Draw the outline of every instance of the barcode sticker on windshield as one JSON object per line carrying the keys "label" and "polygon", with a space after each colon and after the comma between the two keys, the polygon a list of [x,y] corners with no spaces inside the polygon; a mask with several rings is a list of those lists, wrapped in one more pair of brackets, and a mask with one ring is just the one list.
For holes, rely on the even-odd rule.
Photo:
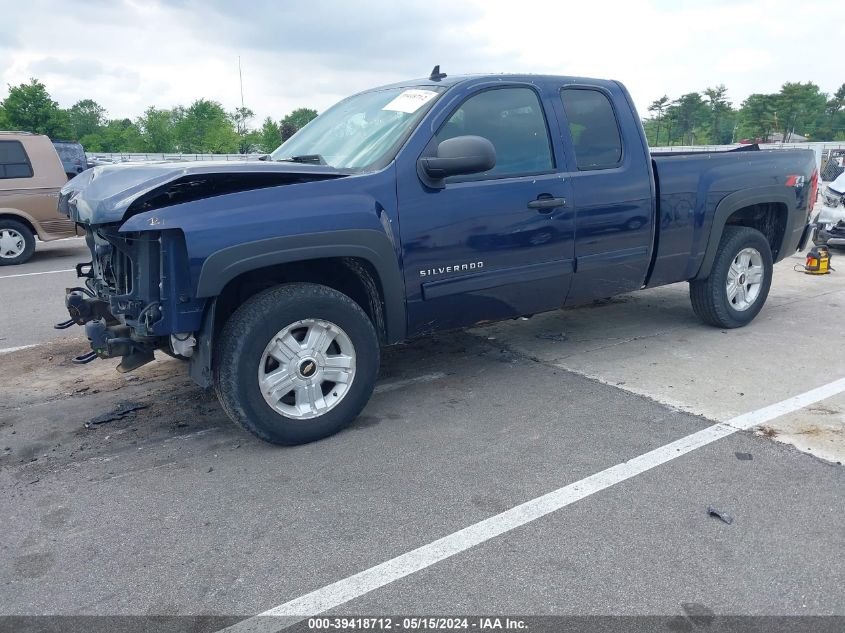
{"label": "barcode sticker on windshield", "polygon": [[416,111],[437,95],[437,92],[433,91],[418,89],[410,89],[404,91],[382,108],[382,110],[408,113],[412,113]]}

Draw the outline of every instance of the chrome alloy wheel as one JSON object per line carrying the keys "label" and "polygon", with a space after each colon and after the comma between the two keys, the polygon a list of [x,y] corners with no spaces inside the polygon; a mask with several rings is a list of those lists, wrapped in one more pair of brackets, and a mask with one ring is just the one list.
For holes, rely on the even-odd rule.
{"label": "chrome alloy wheel", "polygon": [[24,236],[14,229],[5,228],[0,230],[0,257],[10,259],[18,257],[26,249],[26,244]]}
{"label": "chrome alloy wheel", "polygon": [[270,341],[263,352],[258,369],[258,380],[261,393],[269,406],[286,417],[296,419],[311,419],[325,414],[337,406],[347,393],[354,379],[356,366],[355,349],[348,335],[337,325],[321,319],[305,319],[294,323],[281,330]]}
{"label": "chrome alloy wheel", "polygon": [[726,291],[729,304],[737,311],[743,311],[751,307],[759,297],[764,279],[764,269],[762,256],[756,249],[748,247],[741,250],[734,258],[728,271],[726,283]]}

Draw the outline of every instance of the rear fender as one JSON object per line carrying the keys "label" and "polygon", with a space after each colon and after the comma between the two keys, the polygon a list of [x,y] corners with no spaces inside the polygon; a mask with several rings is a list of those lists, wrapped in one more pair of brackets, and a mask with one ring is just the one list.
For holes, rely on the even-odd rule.
{"label": "rear fender", "polygon": [[709,276],[727,220],[733,213],[741,209],[758,204],[768,204],[773,203],[786,205],[787,217],[784,233],[779,250],[779,260],[783,257],[795,230],[800,215],[797,211],[795,194],[792,190],[780,185],[742,190],[728,195],[720,201],[715,210],[708,243],[702,263],[694,279],[704,279]]}

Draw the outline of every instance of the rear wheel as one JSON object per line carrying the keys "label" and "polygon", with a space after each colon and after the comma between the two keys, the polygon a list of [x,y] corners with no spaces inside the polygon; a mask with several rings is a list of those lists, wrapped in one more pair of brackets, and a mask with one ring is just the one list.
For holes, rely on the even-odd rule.
{"label": "rear wheel", "polygon": [[0,219],[0,265],[16,265],[24,263],[32,257],[35,249],[35,238],[32,232],[26,225],[14,220]]}
{"label": "rear wheel", "polygon": [[342,293],[321,285],[299,283],[280,286],[255,295],[235,311],[222,330],[215,352],[214,381],[215,389],[225,411],[234,422],[264,440],[272,443],[291,445],[314,441],[336,433],[354,420],[370,398],[379,367],[379,344],[372,322],[357,303]]}
{"label": "rear wheel", "polygon": [[690,281],[690,295],[693,309],[702,321],[720,328],[735,328],[743,326],[752,321],[762,308],[768,295],[772,279],[773,263],[770,246],[763,233],[749,227],[727,226],[723,233],[709,277],[703,280]]}

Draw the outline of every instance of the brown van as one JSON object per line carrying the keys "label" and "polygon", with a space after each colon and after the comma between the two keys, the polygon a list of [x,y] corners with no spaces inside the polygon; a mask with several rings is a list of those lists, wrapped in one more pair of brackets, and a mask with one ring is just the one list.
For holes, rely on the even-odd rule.
{"label": "brown van", "polygon": [[67,175],[55,148],[48,137],[24,132],[0,132],[0,266],[21,264],[30,259],[35,249],[35,236],[44,241],[76,236],[74,223],[64,216],[58,215],[57,202],[59,189],[67,182]]}

